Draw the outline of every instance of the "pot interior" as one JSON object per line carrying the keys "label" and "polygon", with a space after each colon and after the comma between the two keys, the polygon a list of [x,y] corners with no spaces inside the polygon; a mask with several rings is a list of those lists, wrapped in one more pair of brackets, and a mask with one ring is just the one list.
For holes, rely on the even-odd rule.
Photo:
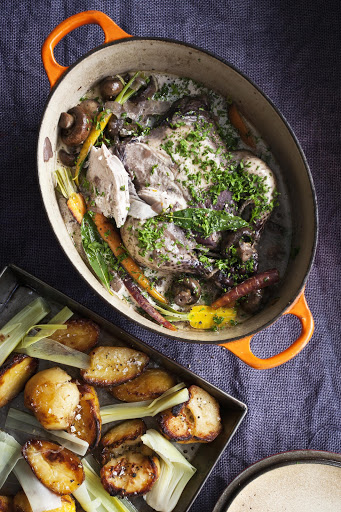
{"label": "pot interior", "polygon": [[[50,222],[64,250],[77,269],[97,293],[127,317],[150,329],[180,339],[203,343],[216,343],[236,339],[256,332],[270,324],[288,308],[296,298],[303,287],[312,262],[315,249],[317,226],[316,201],[309,171],[303,155],[291,131],[278,112],[267,99],[252,83],[233,68],[217,58],[200,50],[178,42],[152,39],[137,39],[133,38],[105,45],[89,53],[68,70],[50,94],[42,120],[38,144],[38,169],[41,191]],[[288,202],[293,222],[291,245],[296,254],[295,259],[290,261],[278,289],[278,296],[259,313],[234,327],[217,332],[190,330],[169,331],[142,317],[128,304],[109,294],[97,280],[79,255],[72,242],[63,221],[54,190],[53,172],[57,167],[57,125],[60,113],[76,105],[93,84],[110,74],[121,74],[133,70],[145,70],[187,77],[202,83],[207,87],[233,100],[270,147],[281,170],[281,178],[288,192]],[[53,156],[44,162],[44,145],[47,138],[51,141]]]}

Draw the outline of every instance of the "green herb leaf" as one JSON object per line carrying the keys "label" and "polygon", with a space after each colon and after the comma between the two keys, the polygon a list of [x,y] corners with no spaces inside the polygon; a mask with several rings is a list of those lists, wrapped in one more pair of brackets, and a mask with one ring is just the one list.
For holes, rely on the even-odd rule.
{"label": "green herb leaf", "polygon": [[108,290],[110,293],[110,277],[107,263],[105,257],[106,248],[89,213],[86,213],[83,218],[81,226],[81,232],[82,244],[90,265],[100,280]]}
{"label": "green herb leaf", "polygon": [[169,220],[183,229],[196,231],[203,234],[205,237],[209,237],[213,233],[218,231],[229,230],[235,231],[236,230],[248,226],[247,222],[241,218],[224,211],[200,208],[186,208],[188,209],[181,210],[165,215]]}

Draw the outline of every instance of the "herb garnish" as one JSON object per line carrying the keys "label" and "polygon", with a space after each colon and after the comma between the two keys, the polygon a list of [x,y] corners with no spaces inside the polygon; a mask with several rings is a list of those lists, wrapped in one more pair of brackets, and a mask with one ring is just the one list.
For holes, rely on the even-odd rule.
{"label": "herb garnish", "polygon": [[227,230],[236,230],[248,226],[247,222],[241,218],[233,215],[223,210],[217,210],[201,208],[187,208],[187,209],[175,211],[168,214],[163,214],[162,217],[167,219],[182,228],[185,229],[202,233],[206,238],[215,232]]}

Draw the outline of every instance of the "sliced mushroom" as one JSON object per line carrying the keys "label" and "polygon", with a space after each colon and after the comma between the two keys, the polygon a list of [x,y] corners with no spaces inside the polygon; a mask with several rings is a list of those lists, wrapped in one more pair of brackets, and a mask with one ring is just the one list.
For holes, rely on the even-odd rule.
{"label": "sliced mushroom", "polygon": [[201,287],[198,281],[192,277],[185,277],[174,281],[172,286],[172,290],[174,297],[174,301],[178,306],[182,306],[191,305],[195,303],[199,300],[201,293]]}
{"label": "sliced mushroom", "polygon": [[130,100],[134,103],[138,103],[138,102],[147,100],[152,98],[153,95],[157,92],[158,88],[158,84],[154,76],[152,75],[151,74],[149,82],[146,87],[137,92]]}
{"label": "sliced mushroom", "polygon": [[233,232],[228,232],[224,233],[223,238],[221,245],[221,251],[222,255],[227,256],[232,246],[238,247],[241,242],[252,242],[257,241],[259,237],[258,233],[254,231],[247,227],[243,227]]}
{"label": "sliced mushroom", "polygon": [[263,289],[258,289],[256,290],[255,290],[245,297],[245,300],[241,301],[241,306],[244,311],[249,314],[254,314],[258,312],[262,306],[264,291]]}
{"label": "sliced mushroom", "polygon": [[59,160],[60,160],[63,165],[70,167],[75,166],[78,155],[79,154],[71,154],[66,151],[67,150],[61,149],[58,153]]}
{"label": "sliced mushroom", "polygon": [[113,114],[110,119],[107,125],[106,130],[106,134],[109,138],[114,139],[119,135],[124,122],[124,120],[120,119],[119,119]]}
{"label": "sliced mushroom", "polygon": [[122,83],[118,78],[109,76],[104,79],[100,84],[99,88],[100,92],[101,95],[104,100],[110,100],[114,98],[121,92],[123,88],[123,84]]}
{"label": "sliced mushroom", "polygon": [[[89,115],[79,105],[70,109],[67,114],[72,116],[74,121],[70,127],[66,129],[62,127],[61,134],[61,138],[64,144],[71,146],[76,146],[84,142],[88,135],[91,127],[91,120]],[[61,117],[65,118],[67,117],[62,115],[66,113],[62,113]]]}

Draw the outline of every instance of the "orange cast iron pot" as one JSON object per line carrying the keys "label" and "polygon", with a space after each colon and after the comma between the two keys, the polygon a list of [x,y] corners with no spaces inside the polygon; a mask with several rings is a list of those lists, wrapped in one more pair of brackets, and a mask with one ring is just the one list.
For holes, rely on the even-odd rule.
{"label": "orange cast iron pot", "polygon": [[[43,115],[38,144],[38,169],[41,192],[50,222],[61,245],[75,267],[98,294],[129,319],[159,334],[186,342],[220,344],[253,368],[264,369],[281,365],[296,356],[305,346],[313,335],[314,325],[313,318],[305,300],[304,287],[314,258],[317,236],[317,207],[313,183],[305,157],[289,125],[271,102],[247,77],[223,60],[194,46],[173,40],[156,38],[138,38],[130,36],[105,14],[98,11],[87,11],[75,15],[65,20],[56,27],[47,38],[42,49],[43,63],[52,88]],[[272,149],[288,189],[290,208],[293,221],[292,247],[300,247],[300,251],[293,262],[289,264],[279,286],[278,299],[267,305],[261,312],[231,329],[226,329],[217,333],[190,329],[171,332],[147,319],[117,297],[112,297],[91,273],[75,249],[65,227],[56,198],[52,176],[57,164],[58,119],[61,112],[66,111],[79,102],[79,98],[93,85],[109,74],[124,73],[132,70],[145,70],[189,77],[220,93],[234,101]],[[250,344],[253,335],[271,324],[283,314],[293,314],[301,321],[301,335],[285,351],[263,360],[252,353]],[[98,24],[105,34],[104,44],[88,53],[68,68],[57,63],[54,56],[54,48],[61,39],[74,29],[86,24]]]}

